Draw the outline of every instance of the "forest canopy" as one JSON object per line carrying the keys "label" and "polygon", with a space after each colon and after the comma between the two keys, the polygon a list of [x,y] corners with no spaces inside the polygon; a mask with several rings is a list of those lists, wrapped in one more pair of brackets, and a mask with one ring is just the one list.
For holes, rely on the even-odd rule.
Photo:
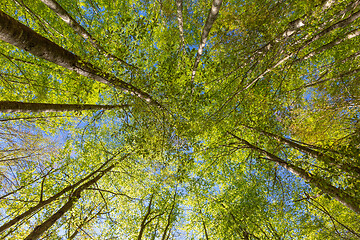
{"label": "forest canopy", "polygon": [[256,0],[202,1],[164,0],[0,0],[0,239],[205,239],[360,239],[360,51],[360,1],[338,0]]}

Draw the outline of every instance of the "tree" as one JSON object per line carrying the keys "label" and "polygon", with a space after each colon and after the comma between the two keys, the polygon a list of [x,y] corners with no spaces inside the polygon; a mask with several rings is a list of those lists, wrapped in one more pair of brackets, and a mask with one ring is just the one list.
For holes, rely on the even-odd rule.
{"label": "tree", "polygon": [[271,0],[239,1],[168,1],[40,0],[32,1],[11,0],[0,4],[0,54],[1,128],[0,132],[1,238],[18,239],[249,239],[358,239],[360,235],[359,124],[359,53],[358,49],[360,5],[358,0],[275,1]]}
{"label": "tree", "polygon": [[131,85],[113,77],[110,74],[102,72],[100,69],[96,69],[92,64],[80,61],[80,57],[75,55],[36,33],[36,32],[8,16],[3,12],[1,10],[0,15],[2,21],[1,38],[4,41],[14,45],[39,57],[54,63],[85,76],[106,84],[112,85],[139,97],[149,103],[160,106],[157,102],[151,99],[150,95]]}
{"label": "tree", "polygon": [[72,104],[58,104],[36,103],[28,103],[8,101],[0,101],[0,111],[3,112],[59,112],[70,111],[93,110],[106,110],[120,108],[125,108],[129,105],[92,105],[86,104],[88,105]]}
{"label": "tree", "polygon": [[255,146],[231,133],[228,133],[237,139],[243,144],[247,147],[258,152],[267,156],[269,161],[275,162],[292,173],[302,178],[309,183],[313,184],[325,193],[326,193],[333,197],[344,205],[348,207],[355,212],[359,214],[360,210],[358,206],[360,205],[356,198],[350,196],[346,193],[326,182],[325,180],[318,178],[298,167],[281,159],[270,153]]}

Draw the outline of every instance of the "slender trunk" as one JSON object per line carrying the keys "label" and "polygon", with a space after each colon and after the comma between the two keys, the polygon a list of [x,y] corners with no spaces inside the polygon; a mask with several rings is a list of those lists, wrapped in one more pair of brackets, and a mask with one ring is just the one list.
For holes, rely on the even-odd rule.
{"label": "slender trunk", "polygon": [[166,240],[167,233],[171,224],[171,217],[173,210],[175,206],[175,201],[173,204],[170,212],[167,219],[167,223],[164,230],[161,240]]}
{"label": "slender trunk", "polygon": [[[242,227],[240,223],[239,224],[236,218],[233,213],[229,211],[229,213],[235,223],[241,231],[243,236],[243,239],[245,240],[249,240],[249,236],[251,235],[246,229],[246,227]],[[258,238],[254,236],[254,238],[258,239]]]}
{"label": "slender trunk", "polygon": [[137,238],[139,240],[143,239],[142,238],[143,233],[147,224],[146,222],[148,218],[151,213],[151,207],[153,199],[154,194],[152,194],[150,198],[150,201],[148,206],[147,211],[145,215],[143,220],[142,221],[140,226],[140,230]]}
{"label": "slender trunk", "polygon": [[358,10],[358,11],[352,14],[347,18],[340,21],[330,26],[319,33],[315,35],[311,38],[305,42],[305,44],[299,49],[302,50],[307,46],[315,41],[319,39],[323,36],[335,30],[336,29],[344,27],[348,25],[356,20],[360,17],[360,10]]}
{"label": "slender trunk", "polygon": [[219,12],[222,2],[222,0],[213,0],[212,6],[210,11],[209,12],[208,16],[203,29],[201,37],[200,42],[195,61],[193,68],[191,79],[192,83],[194,79],[196,74],[197,68],[199,64],[201,56],[207,40],[207,38]]}
{"label": "slender trunk", "polygon": [[265,135],[273,138],[280,142],[284,143],[284,144],[300,151],[304,153],[306,153],[313,157],[323,161],[331,166],[336,167],[340,169],[349,173],[354,173],[358,175],[360,175],[360,168],[346,164],[341,163],[334,158],[323,153],[315,150],[309,147],[299,144],[292,140],[267,132],[257,128],[252,127],[245,125],[241,125],[244,126],[250,129],[255,130],[264,134]]}
{"label": "slender trunk", "polygon": [[[75,238],[79,232],[79,231],[83,226],[92,221],[95,217],[99,216],[101,212],[102,212],[106,205],[104,205],[98,212],[91,217],[90,218],[86,217],[80,225],[78,226],[77,227],[73,234],[71,234],[71,236],[67,239],[70,240],[71,240]],[[90,215],[92,212],[91,210],[91,212]]]}
{"label": "slender trunk", "polygon": [[183,22],[183,16],[182,12],[183,8],[183,4],[182,0],[176,0],[177,12],[178,25],[180,34],[181,44],[181,45],[183,49],[184,55],[185,53],[185,41],[184,37]]}
{"label": "slender trunk", "polygon": [[107,52],[91,34],[77,22],[76,21],[59,3],[54,0],[40,0],[47,6],[55,13],[67,24],[79,35],[83,37],[84,39],[89,40],[93,47],[110,59],[116,60],[127,66],[134,68],[137,68],[123,60]]}
{"label": "slender trunk", "polygon": [[0,101],[0,112],[8,112],[6,113],[15,112],[59,112],[72,111],[95,110],[108,110],[118,108],[125,108],[129,105],[102,105],[80,104],[59,104],[37,103],[27,103],[11,101]]}
{"label": "slender trunk", "polygon": [[[315,6],[313,10],[306,14],[288,23],[286,30],[279,34],[276,38],[269,42],[259,49],[254,52],[254,53],[261,54],[271,49],[272,48],[274,43],[277,43],[282,41],[294,35],[301,28],[305,26],[306,28],[306,21],[307,23],[309,17],[313,16],[317,12],[316,10],[319,6],[323,9],[321,10],[324,11],[331,7],[334,3],[334,1],[332,0],[325,0],[320,3],[320,4]],[[347,12],[353,9],[355,4],[351,4],[348,8],[343,11]],[[343,12],[341,15],[344,14]]]}
{"label": "slender trunk", "polygon": [[208,240],[209,240],[209,238],[206,226],[204,221],[202,221],[204,229],[205,235],[205,239]]}
{"label": "slender trunk", "polygon": [[302,58],[297,59],[297,61],[305,60],[310,58],[314,56],[339,44],[346,40],[351,39],[360,35],[360,30],[356,29],[349,32],[349,33],[342,37],[336,39],[314,50],[307,54]]}
{"label": "slender trunk", "polygon": [[[306,41],[305,42],[304,44],[296,49],[294,49],[293,53],[290,53],[285,55],[279,60],[274,64],[266,69],[259,75],[252,80],[246,87],[238,86],[235,92],[226,102],[228,102],[235,98],[238,94],[254,85],[262,78],[268,73],[285,62],[292,57],[296,55],[299,51],[303,50],[310,44],[317,40],[321,37],[339,28],[344,27],[348,25],[353,22],[360,17],[360,11],[357,11],[347,18],[332,25],[322,31]],[[357,33],[358,32],[355,32],[351,34],[354,34],[355,37]],[[352,35],[347,36],[351,38]]]}
{"label": "slender trunk", "polygon": [[0,9],[0,40],[4,41],[28,52],[38,57],[54,63],[67,69],[76,72],[81,75],[122,90],[127,93],[134,95],[152,105],[162,108],[163,107],[148,94],[140,89],[128,83],[121,80],[110,74],[105,72],[91,64],[80,59],[80,57],[70,52],[37,33],[33,30],[7,15],[2,11]]}
{"label": "slender trunk", "polygon": [[167,232],[171,224],[171,219],[172,213],[175,207],[175,201],[177,193],[177,188],[176,190],[173,198],[173,202],[169,215],[168,215],[166,227],[165,226],[164,232],[162,236],[161,240],[166,240]]}
{"label": "slender trunk", "polygon": [[101,171],[102,168],[115,158],[115,157],[114,157],[108,160],[103,164],[96,170],[74,184],[67,187],[60,191],[54,195],[32,207],[23,213],[17,216],[8,222],[0,226],[0,233],[9,228],[21,220],[26,218],[27,217],[28,217],[40,209],[53,202],[62,196],[66,193],[74,189],[78,186],[92,177],[97,173]]}
{"label": "slender trunk", "polygon": [[250,82],[247,86],[243,87],[242,85],[238,86],[232,96],[229,97],[225,102],[217,111],[218,112],[223,109],[226,105],[238,95],[242,92],[248,89],[254,85],[262,78],[268,73],[285,62],[286,61],[295,54],[290,54],[288,55],[287,55],[270,67],[266,69],[259,75]]}
{"label": "slender trunk", "polygon": [[342,73],[337,76],[329,78],[323,79],[328,73],[328,70],[324,71],[324,74],[320,75],[318,79],[316,81],[309,83],[305,84],[294,89],[292,89],[285,92],[291,92],[301,90],[306,88],[315,86],[326,82],[334,80],[341,79],[344,77],[353,75],[358,73],[359,71],[360,73],[360,68],[358,68],[344,73]]}
{"label": "slender trunk", "polygon": [[37,119],[48,119],[52,118],[69,117],[74,117],[72,116],[43,116],[39,117],[27,117],[11,118],[8,119],[0,118],[0,122],[10,121],[25,120],[29,121],[29,122],[33,121]]}
{"label": "slender trunk", "polygon": [[94,184],[100,179],[101,179],[104,174],[108,172],[116,166],[116,163],[108,167],[95,177],[87,182],[83,184],[79,187],[70,195],[69,199],[66,204],[63,205],[60,209],[44,222],[36,227],[35,228],[24,240],[34,240],[38,239],[41,235],[51,227],[55,224],[54,223],[73,207],[73,206],[78,200],[81,196],[82,191]]}
{"label": "slender trunk", "polygon": [[312,184],[338,201],[342,204],[358,214],[360,214],[360,204],[358,200],[344,192],[344,191],[331,185],[324,180],[318,177],[314,176],[310,173],[307,172],[303,169],[285,161],[278,157],[264,150],[257,147],[229,132],[228,133],[232,136],[238,140],[247,147],[251,149],[268,157],[268,160],[276,163],[284,168],[290,172],[296,175],[301,178],[307,182]]}

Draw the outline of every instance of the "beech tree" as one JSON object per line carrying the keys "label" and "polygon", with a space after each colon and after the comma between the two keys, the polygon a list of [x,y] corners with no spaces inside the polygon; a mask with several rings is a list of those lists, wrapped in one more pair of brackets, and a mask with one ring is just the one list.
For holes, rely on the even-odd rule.
{"label": "beech tree", "polygon": [[77,104],[57,104],[35,103],[28,103],[8,101],[0,101],[0,111],[3,112],[59,112],[70,111],[93,110],[106,110],[120,108],[125,108],[129,105],[93,105],[87,104],[83,105]]}
{"label": "beech tree", "polygon": [[360,200],[359,49],[360,0],[276,1],[272,0],[238,1],[169,1],[39,0],[33,1],[9,0],[0,2],[0,158],[1,211],[0,236],[5,239],[276,239],[358,239],[360,235]]}

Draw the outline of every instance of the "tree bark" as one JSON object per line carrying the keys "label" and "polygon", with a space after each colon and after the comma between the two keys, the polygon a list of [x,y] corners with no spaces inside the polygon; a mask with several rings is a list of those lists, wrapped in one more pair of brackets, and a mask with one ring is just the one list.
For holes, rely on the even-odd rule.
{"label": "tree bark", "polygon": [[299,49],[302,50],[307,46],[315,41],[319,39],[323,36],[335,30],[336,29],[347,26],[348,25],[356,20],[360,17],[360,10],[358,10],[358,11],[352,14],[347,18],[340,21],[328,27],[319,33],[315,35],[311,38],[306,41],[304,45]]}
{"label": "tree bark", "polygon": [[311,148],[297,143],[292,140],[267,132],[257,128],[251,127],[243,124],[241,125],[249,129],[255,130],[262,133],[267,136],[271,137],[284,144],[300,151],[304,153],[306,153],[313,157],[323,161],[333,167],[336,167],[346,172],[350,173],[354,173],[360,176],[360,168],[359,168],[355,166],[350,166],[349,164],[345,164],[341,163],[337,160],[336,159],[321,152],[315,150]]}
{"label": "tree bark", "polygon": [[153,199],[154,194],[152,194],[150,198],[150,201],[148,206],[147,211],[142,221],[140,226],[140,230],[138,235],[137,240],[141,240],[142,238],[143,233],[147,224],[146,222],[151,213],[151,207]]}
{"label": "tree bark", "polygon": [[181,0],[176,0],[177,12],[178,26],[180,34],[181,43],[182,49],[183,47],[183,51],[185,54],[185,41],[184,37],[183,22],[183,16],[182,12],[183,6],[183,1]]}
{"label": "tree bark", "polygon": [[101,179],[104,174],[108,172],[116,166],[116,163],[108,167],[95,177],[87,182],[83,184],[79,187],[70,195],[69,199],[66,204],[63,205],[60,209],[44,222],[36,227],[35,228],[24,240],[35,240],[37,239],[46,231],[60,218],[73,207],[73,206],[78,200],[81,196],[82,191],[94,184],[100,179]]}
{"label": "tree bark", "polygon": [[116,60],[127,66],[131,67],[132,68],[137,68],[123,60],[107,52],[93,36],[74,19],[59,3],[54,0],[40,0],[56,14],[67,24],[79,35],[83,37],[85,40],[89,40],[93,47],[110,59]]}
{"label": "tree bark", "polygon": [[[109,159],[96,170],[77,182],[72,185],[69,186],[60,191],[51,197],[50,197],[44,201],[40,202],[36,205],[28,209],[28,210],[21,214],[17,216],[8,222],[0,226],[0,233],[9,228],[21,220],[27,217],[28,217],[40,209],[53,202],[66,193],[74,189],[78,186],[92,177],[97,173],[101,171],[102,168],[106,166],[109,162],[113,160],[116,156]],[[126,157],[129,155],[125,156]]]}
{"label": "tree bark", "polygon": [[143,100],[149,104],[162,108],[161,104],[154,100],[149,94],[134,86],[117,78],[110,74],[101,70],[90,63],[81,60],[80,57],[70,52],[37,33],[33,30],[7,15],[2,11],[0,9],[0,40],[4,41],[28,52],[38,57],[54,63],[67,69],[78,73],[79,74],[110,86],[120,89],[125,92],[136,96]]}
{"label": "tree bark", "polygon": [[339,44],[346,40],[351,39],[360,35],[360,30],[356,29],[351,31],[344,36],[336,39],[314,50],[307,54],[302,58],[297,59],[297,61],[306,60],[314,56]]}
{"label": "tree bark", "polygon": [[175,193],[173,199],[173,203],[169,214],[167,219],[167,223],[164,230],[161,240],[166,240],[167,233],[169,229],[172,222],[171,223],[171,219],[172,213],[175,207],[175,202],[177,194],[177,190],[176,188]]}
{"label": "tree bark", "polygon": [[242,144],[251,149],[268,157],[268,160],[276,163],[281,166],[285,169],[301,178],[307,182],[312,184],[338,201],[342,204],[358,214],[360,214],[360,204],[358,200],[344,192],[344,191],[331,185],[324,180],[318,177],[314,176],[310,173],[307,172],[303,169],[285,161],[278,157],[270,153],[251,144],[245,140],[238,137],[230,132],[227,133],[232,136],[238,140]]}
{"label": "tree bark", "polygon": [[96,217],[100,215],[100,214],[106,206],[105,204],[97,213],[90,217],[85,217],[85,218],[81,224],[77,226],[77,227],[73,234],[71,234],[71,235],[68,239],[68,240],[72,240],[75,239],[75,238],[84,225],[88,224],[90,222]]}
{"label": "tree bark", "polygon": [[130,105],[102,105],[80,104],[59,104],[37,103],[28,103],[12,101],[0,101],[0,112],[12,113],[17,112],[59,112],[72,111],[95,110],[108,110],[118,108],[126,108]]}
{"label": "tree bark", "polygon": [[204,26],[201,37],[199,46],[195,60],[194,64],[191,79],[192,83],[194,79],[196,74],[197,68],[199,64],[201,56],[207,40],[207,38],[219,12],[222,2],[222,0],[213,0],[212,6]]}
{"label": "tree bark", "polygon": [[[360,10],[359,10],[347,18],[332,25],[322,31],[306,41],[305,41],[303,45],[297,48],[291,53],[286,54],[279,60],[274,64],[266,69],[259,75],[252,80],[246,87],[238,86],[235,92],[226,102],[228,102],[235,98],[238,94],[254,85],[262,78],[268,73],[285,62],[289,59],[297,54],[298,52],[303,50],[309,45],[323,36],[339,28],[344,27],[348,25],[353,22],[360,17]],[[346,37],[349,38],[354,37],[358,34],[356,31]],[[222,107],[220,109],[224,107],[222,105]],[[326,46],[329,47],[331,46]]]}

